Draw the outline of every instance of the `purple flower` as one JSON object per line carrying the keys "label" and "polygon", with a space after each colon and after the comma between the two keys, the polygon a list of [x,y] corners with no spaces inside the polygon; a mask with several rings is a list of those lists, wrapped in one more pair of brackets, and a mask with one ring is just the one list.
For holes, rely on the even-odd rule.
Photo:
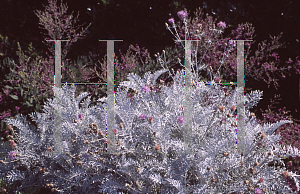
{"label": "purple flower", "polygon": [[142,114],[138,117],[143,120],[147,117],[143,114]]}
{"label": "purple flower", "polygon": [[11,153],[10,151],[9,157],[12,161],[13,160],[16,158],[17,154],[16,152],[12,151]]}
{"label": "purple flower", "polygon": [[217,82],[221,82],[221,78],[219,77],[218,77],[214,80]]}
{"label": "purple flower", "polygon": [[217,24],[217,25],[221,27],[225,27],[224,28],[226,27],[226,23],[221,21]]}
{"label": "purple flower", "polygon": [[15,147],[16,145],[14,141],[12,139],[9,144],[10,144],[11,147]]}
{"label": "purple flower", "polygon": [[182,19],[188,16],[187,12],[186,12],[182,10],[177,13],[177,14],[180,19]]}
{"label": "purple flower", "polygon": [[175,22],[174,18],[171,18],[167,21],[171,24],[173,24]]}
{"label": "purple flower", "polygon": [[81,121],[82,119],[82,114],[79,114],[78,117]]}
{"label": "purple flower", "polygon": [[236,46],[236,43],[235,45],[234,41],[230,40],[229,39],[229,44],[233,44],[234,43],[234,46]]}
{"label": "purple flower", "polygon": [[150,91],[150,87],[147,85],[146,85],[142,87],[142,90],[146,92],[149,92]]}
{"label": "purple flower", "polygon": [[184,122],[184,117],[183,116],[179,116],[177,121],[179,124],[183,124]]}
{"label": "purple flower", "polygon": [[262,193],[261,189],[257,188],[256,187],[256,191],[255,194],[262,194]]}

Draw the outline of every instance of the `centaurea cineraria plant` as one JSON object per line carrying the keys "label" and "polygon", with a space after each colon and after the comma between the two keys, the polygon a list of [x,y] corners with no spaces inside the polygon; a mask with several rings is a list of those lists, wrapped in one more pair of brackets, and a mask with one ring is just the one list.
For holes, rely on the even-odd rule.
{"label": "centaurea cineraria plant", "polygon": [[[64,85],[63,89],[54,88],[57,97],[61,99],[63,121],[62,126],[63,141],[65,154],[56,156],[52,154],[54,137],[53,136],[54,112],[57,107],[53,101],[44,106],[44,113],[31,114],[32,119],[38,123],[39,131],[35,133],[22,123],[22,119],[10,119],[6,121],[18,128],[17,148],[13,148],[8,145],[1,145],[1,153],[6,153],[14,162],[7,160],[5,155],[0,159],[2,176],[10,183],[21,180],[21,186],[15,189],[19,191],[30,185],[45,186],[52,184],[53,191],[73,193],[86,191],[115,193],[119,192],[144,193],[156,190],[162,193],[200,193],[237,192],[258,189],[265,192],[278,191],[286,194],[290,189],[286,184],[286,177],[291,177],[299,184],[294,173],[267,166],[268,162],[275,160],[283,156],[294,156],[299,154],[297,149],[286,148],[278,145],[279,136],[272,133],[281,125],[291,121],[282,121],[272,124],[259,125],[250,114],[249,109],[257,103],[263,92],[256,91],[246,96],[246,139],[245,154],[236,156],[235,147],[236,138],[235,134],[236,126],[233,106],[236,102],[237,90],[225,89],[215,84],[207,86],[202,82],[193,87],[192,94],[193,109],[192,130],[193,143],[191,153],[184,153],[183,130],[184,116],[183,106],[184,94],[184,71],[179,71],[173,76],[174,84],[170,87],[163,86],[162,93],[156,93],[152,91],[138,93],[132,103],[126,96],[129,88],[140,91],[145,84],[153,85],[160,74],[169,71],[164,69],[152,75],[148,71],[143,80],[133,74],[129,74],[128,81],[122,82],[116,94],[115,129],[116,143],[109,140],[106,142],[118,144],[116,153],[111,154],[105,154],[105,141],[103,133],[105,129],[106,107],[106,98],[102,98],[97,106],[88,107],[90,97],[79,106],[79,101],[89,94],[82,94],[75,99],[75,86],[69,87]],[[198,178],[192,178],[187,174],[192,174]],[[80,114],[83,120],[77,120]],[[26,168],[15,168],[20,165]],[[220,120],[225,120],[221,125]]]}

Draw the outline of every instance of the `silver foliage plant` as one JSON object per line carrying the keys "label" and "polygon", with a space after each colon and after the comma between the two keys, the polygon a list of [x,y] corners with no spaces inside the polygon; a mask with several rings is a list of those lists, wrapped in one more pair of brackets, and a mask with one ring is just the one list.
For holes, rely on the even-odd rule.
{"label": "silver foliage plant", "polygon": [[[170,87],[163,86],[160,93],[153,92],[150,88],[161,74],[170,70],[164,69],[153,74],[147,73],[143,79],[133,74],[128,75],[128,81],[122,82],[115,95],[115,143],[108,139],[108,144],[116,144],[116,153],[106,154],[104,133],[106,129],[106,98],[102,98],[96,106],[89,107],[90,97],[81,102],[89,93],[84,93],[75,98],[75,86],[65,86],[61,89],[54,88],[55,95],[61,100],[62,112],[62,143],[64,151],[62,155],[53,155],[54,146],[54,115],[58,108],[54,100],[49,100],[44,107],[44,113],[34,113],[30,115],[33,120],[38,123],[38,131],[33,131],[22,119],[22,115],[17,119],[7,119],[8,123],[16,127],[16,138],[7,143],[1,144],[1,174],[10,183],[19,182],[15,189],[19,191],[31,185],[49,187],[53,192],[68,193],[96,192],[111,193],[153,193],[157,192],[164,193],[224,193],[234,192],[263,191],[267,193],[288,193],[292,191],[287,184],[286,177],[290,176],[295,180],[297,187],[299,182],[294,172],[286,172],[284,168],[275,169],[266,164],[279,159],[279,154],[286,157],[299,155],[297,148],[282,147],[278,143],[281,137],[272,133],[283,124],[292,122],[283,120],[274,124],[259,125],[249,111],[261,98],[263,92],[255,91],[246,96],[246,125],[245,152],[242,156],[236,154],[236,120],[235,109],[237,90],[227,90],[215,84],[207,85],[200,81],[198,85],[193,85],[192,96],[193,111],[192,124],[192,152],[188,153],[184,152],[184,112],[183,108],[184,92],[184,71],[179,71],[173,76],[174,84]],[[127,99],[127,92],[130,87],[137,92],[134,100]]]}
{"label": "silver foliage plant", "polygon": [[[49,99],[43,108],[44,113],[33,113],[29,115],[38,125],[38,129],[32,131],[22,115],[14,119],[6,119],[7,123],[15,127],[14,135],[8,143],[3,142],[0,148],[0,169],[1,175],[10,184],[14,183],[15,191],[21,191],[31,186],[42,186],[57,193],[212,193],[289,193],[293,190],[288,186],[287,177],[293,178],[298,189],[299,183],[296,173],[287,172],[285,167],[276,168],[267,164],[275,162],[285,165],[279,158],[299,155],[299,149],[279,145],[280,135],[274,135],[274,131],[282,125],[291,121],[283,120],[274,124],[265,124],[261,126],[249,109],[257,105],[262,96],[262,91],[253,91],[245,96],[245,152],[241,155],[236,154],[236,116],[237,88],[231,89],[217,85],[212,79],[211,85],[207,85],[197,76],[192,77],[193,84],[191,92],[192,100],[192,128],[190,152],[186,152],[184,139],[185,135],[184,122],[185,124],[184,104],[185,94],[184,71],[171,72],[162,65],[167,63],[157,57],[163,69],[152,74],[148,73],[142,78],[134,74],[129,74],[126,81],[122,82],[115,93],[115,114],[114,129],[115,141],[105,138],[106,124],[107,98],[101,98],[97,105],[90,107],[90,96],[85,92],[75,98],[76,86],[64,86],[60,89],[53,87],[56,98],[62,103],[59,108],[55,99]],[[56,114],[61,111],[62,154],[54,155],[55,147]],[[160,92],[156,92],[152,89],[160,75],[168,72],[174,83],[169,87],[162,86]],[[116,152],[111,154],[106,152],[106,144],[116,144]],[[127,97],[129,88],[133,89],[136,93],[132,100]],[[183,17],[187,14],[181,11],[179,16]],[[194,71],[200,70],[206,66],[202,65]]]}

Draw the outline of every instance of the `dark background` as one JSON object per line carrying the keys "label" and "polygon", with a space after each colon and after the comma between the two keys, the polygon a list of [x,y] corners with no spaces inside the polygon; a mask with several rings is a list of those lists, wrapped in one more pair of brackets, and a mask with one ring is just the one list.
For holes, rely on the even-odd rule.
{"label": "dark background", "polygon": [[[62,2],[68,4],[68,15],[73,11],[75,17],[79,10],[79,24],[92,24],[88,30],[88,34],[86,38],[78,41],[72,46],[67,57],[73,60],[82,55],[88,55],[90,51],[99,54],[102,58],[106,53],[106,43],[97,41],[100,39],[122,39],[124,42],[115,42],[115,49],[116,55],[119,55],[119,48],[125,54],[130,44],[137,45],[147,48],[154,60],[154,53],[161,52],[167,46],[174,46],[173,35],[165,28],[165,24],[171,16],[178,22],[177,12],[185,8],[193,15],[196,8],[204,8],[204,12],[218,18],[218,21],[224,21],[230,27],[226,29],[222,37],[225,37],[241,23],[250,22],[255,27],[256,43],[251,47],[252,53],[258,48],[257,45],[264,40],[271,40],[269,36],[278,36],[281,31],[283,35],[279,42],[285,42],[286,48],[275,50],[279,55],[282,66],[290,57],[294,62],[296,57],[300,55],[299,43],[300,39],[300,30],[299,13],[300,1],[283,0],[273,1],[267,0],[263,1],[219,0],[202,1],[188,0],[181,1],[169,0],[160,1],[156,0],[131,0],[127,1],[115,0],[67,0]],[[45,33],[48,31],[40,29],[38,17],[34,14],[33,10],[44,10],[43,4],[48,5],[47,0],[28,0],[24,1],[14,0],[0,0],[0,33],[3,37],[8,36],[12,43],[9,49],[1,47],[1,52],[5,51],[5,55],[0,57],[1,61],[6,56],[16,59],[17,42],[20,42],[23,50],[27,48],[28,44],[32,42],[34,47],[39,53],[39,55],[46,57],[47,46],[42,43],[43,37],[41,32]],[[282,100],[277,107],[285,107],[293,113],[293,117],[299,119],[299,113],[294,111],[300,108],[299,95],[299,76],[295,74],[279,81],[280,88],[277,92],[272,86],[269,90],[264,82],[251,82],[253,89],[259,89],[264,91],[263,100],[259,103],[258,108],[266,109],[275,93],[281,95]],[[5,79],[2,74],[0,79]],[[87,10],[89,7],[91,11]]]}

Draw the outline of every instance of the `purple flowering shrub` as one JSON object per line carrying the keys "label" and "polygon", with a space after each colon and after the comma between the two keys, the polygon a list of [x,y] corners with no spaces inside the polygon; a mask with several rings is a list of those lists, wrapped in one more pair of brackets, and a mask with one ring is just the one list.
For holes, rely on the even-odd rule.
{"label": "purple flowering shrub", "polygon": [[[254,28],[251,23],[240,24],[236,30],[232,30],[231,34],[225,38],[220,34],[226,27],[226,23],[221,21],[216,25],[212,17],[207,14],[207,18],[203,19],[204,14],[201,8],[195,12],[195,17],[192,19],[187,17],[189,14],[185,11],[178,12],[178,16],[183,21],[184,25],[179,20],[176,25],[174,18],[169,18],[170,27],[166,24],[168,30],[171,31],[171,28],[179,28],[175,35],[171,32],[175,37],[183,39],[194,40],[201,39],[197,45],[196,41],[192,42],[193,48],[193,60],[197,60],[208,66],[207,67],[206,72],[212,71],[213,72],[218,72],[223,82],[229,82],[236,79],[237,72],[236,59],[236,52],[226,53],[226,61],[221,60],[224,56],[224,49],[231,45],[235,46],[234,42],[229,40],[253,40]],[[283,47],[284,44],[279,43],[278,41],[282,34],[282,33],[277,37],[271,37],[272,41],[271,44],[266,44],[266,40],[258,45],[258,50],[255,51],[255,55],[249,58],[251,45],[255,43],[255,41],[245,42],[245,72],[246,82],[250,77],[256,80],[263,81],[268,84],[268,88],[272,84],[278,89],[278,81],[277,77],[285,78],[287,73],[291,74],[293,72],[300,75],[300,61],[297,56],[295,63],[291,60],[284,62],[286,63],[284,67],[279,67],[280,60],[278,54],[272,50],[274,50]],[[178,47],[184,43],[175,41],[177,47],[181,53],[184,53],[183,47]],[[222,65],[222,74],[219,66],[220,62]],[[216,73],[213,79],[217,78]]]}
{"label": "purple flowering shrub", "polygon": [[[54,42],[46,42],[53,56],[49,56],[49,59],[44,59],[35,52],[30,44],[28,48],[29,51],[22,52],[19,44],[19,51],[16,52],[18,59],[18,64],[16,64],[14,60],[9,59],[6,65],[10,71],[5,77],[4,83],[0,84],[6,86],[2,88],[3,92],[0,92],[0,104],[4,105],[3,110],[7,110],[0,113],[2,120],[9,117],[13,117],[20,112],[26,115],[33,111],[40,111],[43,103],[45,99],[53,97],[53,91],[51,87],[54,82],[53,74],[54,76],[54,50],[53,48]],[[56,4],[56,1],[48,0],[49,5],[45,7],[45,11],[38,11],[35,13],[38,17],[42,26],[48,31],[48,38],[53,39],[61,39],[63,35],[70,40],[66,44],[62,43],[62,69],[63,81],[72,82],[83,82],[95,77],[95,72],[93,69],[85,68],[84,64],[77,64],[82,61],[72,62],[65,58],[70,46],[80,38],[84,37],[86,29],[77,34],[78,26],[74,26],[78,19],[78,16],[74,18],[73,15],[67,15],[67,6],[62,4],[59,8]],[[97,93],[99,86],[89,85],[88,88],[93,92]],[[81,92],[85,89],[80,86],[77,92]],[[3,122],[1,122],[1,129],[3,129]]]}
{"label": "purple flowering shrub", "polygon": [[[56,0],[48,0],[49,5],[45,6],[45,11],[36,10],[34,13],[39,19],[39,23],[43,29],[47,30],[48,34],[43,34],[50,40],[62,40],[63,36],[70,41],[65,42],[61,44],[62,48],[62,61],[64,61],[67,54],[69,50],[73,43],[77,42],[79,38],[83,39],[86,35],[87,28],[92,24],[90,24],[84,29],[78,33],[77,31],[79,27],[84,25],[74,26],[78,21],[79,13],[75,18],[73,15],[73,11],[71,15],[67,15],[68,6],[61,1],[61,4],[58,8]],[[49,52],[55,57],[55,52],[53,48],[54,43],[52,42],[43,41],[49,48]]]}

